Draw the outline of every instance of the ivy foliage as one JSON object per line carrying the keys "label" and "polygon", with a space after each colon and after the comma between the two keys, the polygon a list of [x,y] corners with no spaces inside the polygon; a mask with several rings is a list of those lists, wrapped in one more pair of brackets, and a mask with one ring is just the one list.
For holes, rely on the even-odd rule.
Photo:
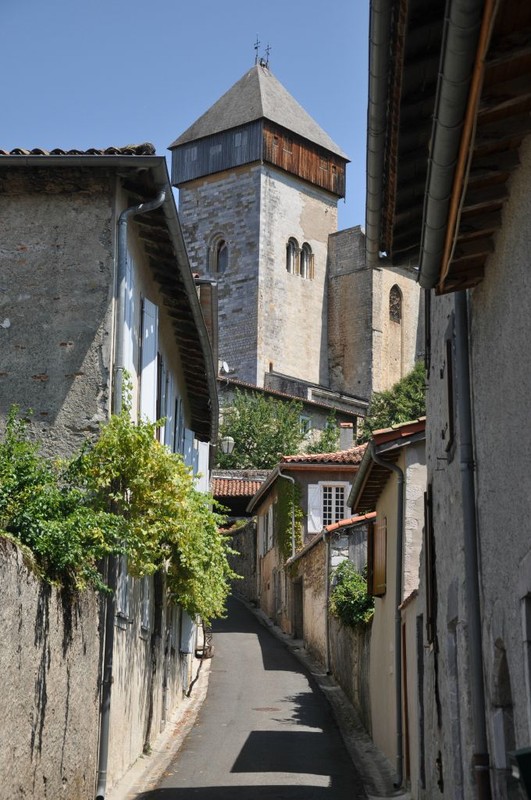
{"label": "ivy foliage", "polygon": [[233,453],[229,455],[222,452],[218,445],[217,466],[223,469],[271,469],[277,464],[282,456],[299,452],[303,437],[300,425],[300,418],[303,408],[302,404],[296,401],[279,401],[255,392],[245,393],[237,390],[231,400],[223,406],[219,437],[231,436],[235,442]]}
{"label": "ivy foliage", "polygon": [[[303,545],[302,532],[302,527],[304,515],[301,505],[301,490],[300,486],[279,478],[277,482],[277,502],[275,506],[276,520],[276,526],[278,533],[278,544],[281,555],[285,563],[292,555],[293,546],[296,553]],[[293,533],[295,541],[292,540]]]}
{"label": "ivy foliage", "polygon": [[16,540],[31,549],[46,579],[79,589],[89,586],[102,588],[102,579],[98,569],[101,559],[108,555],[126,554],[130,573],[140,577],[164,568],[171,597],[192,615],[199,614],[206,620],[223,615],[231,579],[237,577],[228,564],[229,539],[218,530],[222,519],[212,508],[212,499],[195,489],[193,476],[179,454],[172,453],[154,438],[159,423],[133,422],[130,415],[130,403],[127,399],[121,414],[113,416],[102,429],[99,438],[67,462],[54,464],[40,456],[38,445],[29,441],[25,424],[14,409],[9,416],[4,439],[0,444],[0,526]]}
{"label": "ivy foliage", "polygon": [[374,608],[374,600],[367,592],[367,584],[366,577],[358,572],[350,561],[346,560],[339,564],[333,574],[333,588],[330,594],[330,612],[344,624],[353,628],[366,624],[371,620]]}
{"label": "ivy foliage", "polygon": [[425,388],[425,370],[423,361],[418,361],[410,373],[400,380],[389,390],[374,393],[370,402],[368,413],[363,422],[360,434],[360,442],[369,441],[373,431],[416,419],[426,414]]}

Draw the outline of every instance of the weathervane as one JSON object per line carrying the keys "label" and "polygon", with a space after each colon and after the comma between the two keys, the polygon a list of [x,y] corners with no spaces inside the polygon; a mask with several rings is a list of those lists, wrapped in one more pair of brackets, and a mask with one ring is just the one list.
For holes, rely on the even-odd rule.
{"label": "weathervane", "polygon": [[261,43],[257,34],[255,45],[254,43],[255,55],[255,64],[260,64],[260,66],[268,68],[269,66],[269,58],[272,47],[268,44],[265,49],[265,58],[260,56],[259,55],[259,48]]}

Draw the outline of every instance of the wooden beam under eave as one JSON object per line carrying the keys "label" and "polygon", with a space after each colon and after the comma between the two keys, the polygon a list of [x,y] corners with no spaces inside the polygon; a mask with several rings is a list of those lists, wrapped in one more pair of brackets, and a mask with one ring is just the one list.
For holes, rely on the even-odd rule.
{"label": "wooden beam under eave", "polygon": [[494,251],[494,243],[490,236],[471,239],[467,241],[462,241],[459,237],[453,252],[452,264],[461,262],[479,257],[486,257]]}

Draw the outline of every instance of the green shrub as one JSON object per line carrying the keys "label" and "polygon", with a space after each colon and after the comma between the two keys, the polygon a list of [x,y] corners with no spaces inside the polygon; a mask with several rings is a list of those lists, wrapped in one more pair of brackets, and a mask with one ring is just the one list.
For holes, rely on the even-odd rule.
{"label": "green shrub", "polygon": [[344,624],[353,627],[365,624],[372,618],[374,606],[373,598],[367,594],[367,582],[365,577],[357,571],[351,561],[345,560],[333,572],[333,588],[330,595],[330,612]]}
{"label": "green shrub", "polygon": [[414,420],[426,414],[426,380],[424,362],[418,361],[413,370],[388,390],[374,393],[370,401],[368,412],[362,423],[359,440],[364,442],[369,440],[373,431],[394,425]]}

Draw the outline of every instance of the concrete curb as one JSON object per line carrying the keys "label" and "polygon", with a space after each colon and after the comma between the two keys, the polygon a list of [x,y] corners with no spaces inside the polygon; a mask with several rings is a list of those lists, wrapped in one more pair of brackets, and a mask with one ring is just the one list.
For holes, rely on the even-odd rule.
{"label": "concrete curb", "polygon": [[256,608],[241,595],[234,594],[235,598],[249,609],[262,624],[270,630],[272,634],[282,642],[306,668],[330,704],[334,716],[347,750],[359,774],[365,790],[367,800],[382,800],[389,797],[405,800],[410,800],[410,794],[394,787],[394,774],[390,763],[374,744],[364,728],[357,711],[333,676],[326,673],[323,666],[307,652],[303,640],[296,640],[287,635],[266,616],[264,612]]}
{"label": "concrete curb", "polygon": [[211,659],[194,659],[194,667],[193,674],[198,676],[189,698],[185,696],[168,721],[164,730],[157,738],[149,755],[141,756],[133,765],[124,776],[107,794],[108,800],[132,800],[142,793],[155,789],[176,755],[188,733],[194,724],[207,693],[211,664]]}

